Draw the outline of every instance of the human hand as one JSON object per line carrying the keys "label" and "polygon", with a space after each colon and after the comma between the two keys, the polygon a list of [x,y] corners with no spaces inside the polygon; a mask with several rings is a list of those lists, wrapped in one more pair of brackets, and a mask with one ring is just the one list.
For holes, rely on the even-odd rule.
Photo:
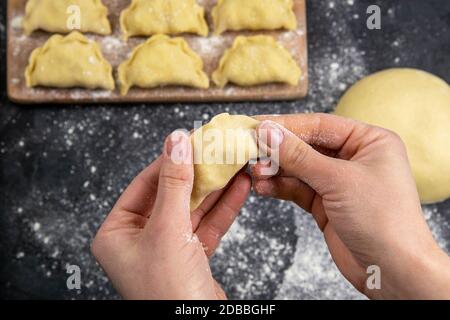
{"label": "human hand", "polygon": [[[250,190],[250,177],[244,173],[238,174],[227,188],[210,195],[197,210],[190,213],[189,205],[193,182],[192,147],[188,136],[181,132],[175,132],[166,140],[163,155],[137,176],[121,196],[99,230],[92,244],[92,252],[111,280],[114,286],[123,297],[129,299],[225,299],[226,295],[212,276],[208,260],[219,244],[220,240],[235,219]],[[178,162],[173,161],[176,152],[177,160],[186,160]]]}
{"label": "human hand", "polygon": [[[304,114],[299,115],[255,117],[263,122],[258,130],[260,144],[270,132],[267,144],[270,152],[278,152],[280,170],[276,176],[265,176],[263,170],[270,165],[263,160],[253,166],[254,188],[258,194],[292,201],[312,214],[323,233],[330,252],[340,271],[357,289],[371,298],[411,298],[415,299],[450,298],[450,259],[437,245],[423,217],[419,198],[409,165],[405,146],[397,135],[389,131],[340,117],[322,114]],[[370,290],[366,285],[367,267],[377,265],[381,271],[381,290]]]}

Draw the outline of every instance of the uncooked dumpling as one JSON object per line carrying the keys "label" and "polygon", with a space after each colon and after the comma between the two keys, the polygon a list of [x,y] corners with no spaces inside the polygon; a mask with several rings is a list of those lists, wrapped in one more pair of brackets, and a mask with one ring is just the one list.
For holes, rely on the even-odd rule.
{"label": "uncooked dumpling", "polygon": [[208,33],[208,27],[204,15],[204,8],[198,5],[195,0],[132,0],[131,5],[122,12],[120,18],[120,22],[123,34],[125,38],[136,36],[148,36],[158,34],[167,34],[172,35],[184,33],[191,33],[206,36]]}
{"label": "uncooked dumpling", "polygon": [[440,201],[450,197],[450,88],[446,82],[436,76],[422,71],[410,69],[390,69],[370,76],[356,83],[342,98],[336,110],[336,114],[352,118],[389,129],[400,135],[406,145],[409,158],[422,202],[429,203]]}
{"label": "uncooked dumpling", "polygon": [[[80,22],[80,28],[75,30],[82,32],[88,32],[106,35],[111,33],[111,27],[107,17],[108,13],[108,9],[103,4],[101,0],[29,0],[27,3],[25,16],[23,22],[24,33],[29,34],[38,29],[54,33],[68,33],[74,30],[72,22]],[[79,19],[75,16],[79,13]],[[74,5],[77,10],[73,11]]]}
{"label": "uncooked dumpling", "polygon": [[41,47],[34,50],[29,59],[29,64],[26,69],[25,73],[26,83],[28,87],[40,86],[64,88],[81,87],[91,89],[100,88],[109,90],[113,90],[115,85],[112,75],[112,67],[104,58],[97,43],[89,40],[78,32],[74,32],[64,37],[60,35],[54,35]]}
{"label": "uncooked dumpling", "polygon": [[199,88],[205,89],[209,87],[209,80],[207,76],[203,71],[203,63],[200,57],[191,49],[186,41],[182,38],[172,38],[162,35],[156,35],[134,49],[129,59],[122,63],[119,67],[118,72],[122,95],[126,95],[131,86],[137,86],[143,88],[152,88],[169,85],[176,85]]}
{"label": "uncooked dumpling", "polygon": [[301,75],[301,71],[289,52],[270,36],[260,36],[246,37],[240,36],[235,39],[233,46],[225,52],[224,56],[220,60],[219,68],[213,73],[212,77],[215,84],[220,87],[224,87],[229,82],[242,86],[250,86],[271,83],[285,83],[293,86],[298,85]]}
{"label": "uncooked dumpling", "polygon": [[297,26],[297,21],[293,9],[293,0],[287,0],[219,0],[217,4],[212,10],[212,14],[214,26],[214,34],[220,34],[227,30],[271,30],[282,29],[295,30]]}
{"label": "uncooked dumpling", "polygon": [[226,113],[217,116],[212,119],[210,123],[195,131],[191,137],[193,145],[194,163],[194,183],[190,206],[191,211],[195,210],[209,194],[225,187],[236,174],[252,159],[256,159],[258,154],[258,148],[254,138],[254,132],[259,122],[252,118],[241,115],[230,115]]}

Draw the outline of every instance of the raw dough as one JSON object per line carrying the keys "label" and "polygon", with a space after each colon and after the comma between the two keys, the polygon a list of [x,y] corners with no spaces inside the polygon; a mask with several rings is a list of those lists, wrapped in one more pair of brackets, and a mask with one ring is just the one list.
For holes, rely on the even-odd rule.
{"label": "raw dough", "polygon": [[247,164],[250,159],[255,159],[258,154],[258,148],[254,139],[254,130],[259,123],[257,120],[243,115],[231,115],[224,113],[213,118],[210,123],[195,131],[191,137],[193,145],[194,163],[194,185],[190,205],[191,211],[196,209],[209,194],[225,187],[236,174]]}
{"label": "raw dough", "polygon": [[213,73],[212,77],[215,84],[220,87],[224,87],[229,82],[242,86],[250,86],[271,83],[286,83],[294,86],[299,84],[301,73],[300,69],[289,52],[273,38],[269,36],[257,36],[249,37],[239,36],[235,40],[231,48],[227,50],[220,61],[219,68]]}
{"label": "raw dough", "polygon": [[60,35],[54,35],[41,47],[34,50],[29,59],[29,63],[25,72],[26,83],[28,87],[40,86],[64,88],[81,87],[90,89],[101,88],[109,90],[113,90],[115,85],[112,73],[112,67],[104,58],[97,43],[88,39],[78,32],[75,31],[64,37]]}
{"label": "raw dough", "polygon": [[208,27],[204,17],[205,13],[204,8],[198,5],[195,0],[133,0],[130,6],[121,12],[120,21],[122,31],[125,38],[136,36],[148,36],[156,34],[167,34],[172,35],[184,33],[191,33],[203,36],[207,36],[208,32]]}
{"label": "raw dough", "polygon": [[28,0],[25,10],[26,11],[22,26],[26,34],[30,34],[34,31],[39,29],[54,33],[68,33],[73,30],[67,28],[67,23],[72,14],[68,9],[74,5],[80,7],[80,19],[81,27],[79,31],[84,32],[88,32],[106,35],[111,33],[111,27],[107,17],[108,13],[108,9],[103,4],[101,0]]}
{"label": "raw dough", "polygon": [[182,38],[173,38],[163,35],[156,35],[149,39],[144,43],[136,47],[131,54],[130,58],[121,64],[118,69],[119,80],[121,85],[121,94],[126,95],[130,87],[135,86],[143,88],[151,88],[168,85],[179,85],[205,89],[209,87],[209,80],[207,76],[203,71],[203,63],[200,57],[191,49],[186,41]]}
{"label": "raw dough", "polygon": [[297,26],[297,21],[293,9],[293,0],[287,0],[219,0],[217,4],[212,11],[213,22],[215,27],[214,34],[220,34],[227,30],[271,30],[282,29],[295,30]]}
{"label": "raw dough", "polygon": [[370,76],[355,84],[342,98],[336,110],[336,114],[349,117],[392,130],[401,136],[407,147],[409,157],[422,202],[429,203],[440,201],[450,197],[450,88],[446,82],[431,74],[422,71],[410,69],[390,69]]}

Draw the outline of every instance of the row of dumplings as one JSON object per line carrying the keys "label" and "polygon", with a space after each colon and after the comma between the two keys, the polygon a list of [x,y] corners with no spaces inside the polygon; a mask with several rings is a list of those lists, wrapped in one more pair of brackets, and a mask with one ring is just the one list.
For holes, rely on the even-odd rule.
{"label": "row of dumplings", "polygon": [[[114,90],[115,84],[110,63],[104,58],[98,44],[75,30],[67,36],[55,35],[49,38],[43,46],[34,50],[31,55],[25,73],[27,87],[43,86],[47,87],[68,88],[80,87],[90,89],[99,89]],[[120,64],[118,68],[118,81],[120,85],[120,93],[125,96],[131,87],[151,88],[174,85],[205,89],[209,88],[210,84],[209,78],[203,70],[203,61],[189,46],[184,38],[174,38],[164,35],[156,35],[134,48],[127,60]],[[270,83],[284,83],[297,86],[302,72],[289,52],[272,37],[260,35],[248,37],[240,36],[236,38],[231,48],[227,50],[221,59],[218,67],[212,75],[212,79],[217,87],[223,87],[228,83],[232,83],[242,86],[251,86]]]}
{"label": "row of dumplings", "polygon": [[[135,36],[149,36],[157,34],[165,34],[172,35],[186,33],[196,34],[202,36],[207,36],[209,31],[205,16],[205,9],[194,0],[132,0],[130,5],[120,13],[120,24],[124,38]],[[297,21],[293,9],[293,0],[219,0],[211,12],[215,34],[220,34],[228,30],[274,30],[281,29],[294,30],[297,26]],[[26,35],[36,30],[43,30],[54,33],[68,33],[72,30],[68,28],[67,19],[68,8],[75,6],[79,8],[80,22],[79,31],[104,35],[111,34],[111,27],[108,17],[108,10],[100,0],[28,0],[23,26]]]}

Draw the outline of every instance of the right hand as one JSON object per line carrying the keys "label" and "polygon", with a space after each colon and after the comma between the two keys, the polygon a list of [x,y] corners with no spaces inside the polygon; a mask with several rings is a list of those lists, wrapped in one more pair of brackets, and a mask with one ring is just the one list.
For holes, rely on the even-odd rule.
{"label": "right hand", "polygon": [[[269,132],[268,152],[279,152],[279,173],[274,176],[265,176],[262,172],[267,163],[259,162],[253,166],[254,188],[258,194],[292,201],[312,214],[323,233],[330,252],[340,271],[357,289],[371,298],[411,298],[415,299],[450,298],[450,259],[437,245],[423,217],[419,198],[408,160],[406,149],[401,139],[394,132],[336,116],[321,114],[303,114],[287,116],[261,116],[256,119],[263,121],[258,129],[258,135]],[[367,268],[372,265],[378,266],[381,271],[381,290],[371,290],[365,285],[368,277]]]}

